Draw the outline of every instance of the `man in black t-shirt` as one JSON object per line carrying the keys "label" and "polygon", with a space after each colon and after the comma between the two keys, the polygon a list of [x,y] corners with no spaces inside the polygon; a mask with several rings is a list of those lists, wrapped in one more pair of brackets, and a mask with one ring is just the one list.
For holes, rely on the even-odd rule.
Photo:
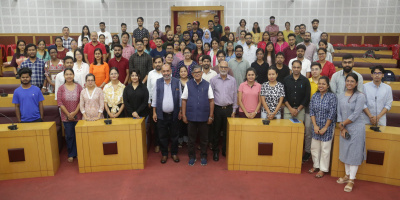
{"label": "man in black t-shirt", "polygon": [[290,75],[290,70],[287,65],[285,65],[283,64],[285,59],[284,54],[285,53],[279,52],[276,55],[276,63],[273,65],[271,66],[275,66],[278,70],[278,74],[277,81],[283,83],[283,81],[286,76]]}
{"label": "man in black t-shirt", "polygon": [[221,46],[225,46],[223,45],[228,41],[228,37],[230,32],[230,27],[228,26],[227,25],[224,29],[225,34],[223,34],[225,35],[221,37],[220,44]]}

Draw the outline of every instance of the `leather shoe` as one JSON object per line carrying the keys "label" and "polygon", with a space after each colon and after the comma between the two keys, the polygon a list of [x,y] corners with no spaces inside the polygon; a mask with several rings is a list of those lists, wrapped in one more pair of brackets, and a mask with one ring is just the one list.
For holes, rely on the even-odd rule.
{"label": "leather shoe", "polygon": [[219,153],[214,153],[213,156],[213,160],[215,161],[219,161]]}
{"label": "leather shoe", "polygon": [[161,161],[162,164],[165,164],[167,161],[168,157],[166,156],[162,156]]}
{"label": "leather shoe", "polygon": [[174,162],[178,163],[180,161],[178,156],[177,155],[173,155],[171,156]]}
{"label": "leather shoe", "polygon": [[226,152],[224,151],[222,151],[222,156],[226,157]]}

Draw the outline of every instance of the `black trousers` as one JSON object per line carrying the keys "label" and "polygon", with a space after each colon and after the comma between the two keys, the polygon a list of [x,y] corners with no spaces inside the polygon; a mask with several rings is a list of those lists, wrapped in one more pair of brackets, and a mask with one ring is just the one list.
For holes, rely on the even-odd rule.
{"label": "black trousers", "polygon": [[150,123],[150,127],[149,129],[151,134],[151,129],[153,130],[154,144],[154,146],[158,146],[160,145],[159,138],[157,123],[158,122],[154,122],[153,117],[153,111],[150,111],[149,116]]}
{"label": "black trousers", "polygon": [[189,121],[188,124],[188,137],[189,139],[188,144],[189,158],[196,158],[195,145],[197,137],[198,136],[199,136],[201,149],[201,158],[207,158],[207,154],[208,134],[209,129],[207,123],[208,122],[195,122]]}
{"label": "black trousers", "polygon": [[213,139],[213,152],[218,154],[220,150],[218,146],[219,144],[221,130],[223,133],[222,148],[222,152],[226,152],[226,137],[227,121],[227,117],[230,117],[233,111],[233,110],[232,106],[223,107],[215,105],[214,110],[214,124]]}
{"label": "black trousers", "polygon": [[177,130],[177,120],[175,120],[174,122],[172,113],[170,114],[164,113],[163,115],[163,119],[158,119],[157,122],[159,136],[160,146],[162,156],[168,156],[168,152],[169,140],[171,140],[171,155],[177,155],[178,151],[178,141],[179,133]]}

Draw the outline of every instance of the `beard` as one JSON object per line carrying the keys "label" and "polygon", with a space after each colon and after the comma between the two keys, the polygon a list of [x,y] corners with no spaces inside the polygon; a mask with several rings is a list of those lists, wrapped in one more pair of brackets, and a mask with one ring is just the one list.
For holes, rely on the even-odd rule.
{"label": "beard", "polygon": [[304,39],[304,42],[308,43],[309,41],[310,43],[310,39]]}
{"label": "beard", "polygon": [[242,58],[242,55],[238,54],[240,55],[236,55],[237,58]]}
{"label": "beard", "polygon": [[163,79],[166,80],[167,80],[171,79],[171,75],[163,75]]}
{"label": "beard", "polygon": [[120,58],[122,55],[119,53],[115,53],[117,54],[114,54],[116,58]]}
{"label": "beard", "polygon": [[347,73],[351,72],[352,68],[353,67],[345,66],[347,67],[343,67],[344,72]]}
{"label": "beard", "polygon": [[225,76],[226,75],[229,73],[226,71],[220,71],[220,74]]}

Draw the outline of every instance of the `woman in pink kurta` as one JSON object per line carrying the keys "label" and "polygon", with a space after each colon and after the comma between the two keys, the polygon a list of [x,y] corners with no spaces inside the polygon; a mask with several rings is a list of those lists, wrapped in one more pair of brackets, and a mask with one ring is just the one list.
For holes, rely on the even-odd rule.
{"label": "woman in pink kurta", "polygon": [[282,31],[279,31],[277,34],[277,42],[275,44],[275,54],[277,54],[279,52],[283,52],[284,49],[289,46],[287,42],[285,41],[284,36]]}
{"label": "woman in pink kurta", "polygon": [[81,92],[80,99],[80,108],[81,112],[83,115],[83,120],[92,121],[96,121],[96,120],[104,118],[103,116],[104,104],[104,95],[102,89],[96,87],[95,80],[95,76],[92,74],[88,74],[86,77],[86,88]]}

